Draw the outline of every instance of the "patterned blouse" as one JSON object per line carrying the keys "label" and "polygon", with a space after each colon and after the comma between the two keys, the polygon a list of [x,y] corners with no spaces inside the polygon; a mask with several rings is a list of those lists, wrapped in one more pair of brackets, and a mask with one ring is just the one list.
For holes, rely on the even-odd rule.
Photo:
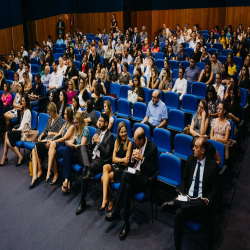
{"label": "patterned blouse", "polygon": [[76,145],[81,145],[82,138],[85,137],[87,138],[87,142],[85,143],[90,143],[90,135],[89,130],[87,126],[85,126],[81,135],[76,135],[75,133],[76,141]]}
{"label": "patterned blouse", "polygon": [[231,126],[229,121],[225,120],[227,121],[222,125],[219,125],[218,122],[218,118],[215,119],[214,118],[211,126],[212,128],[213,126],[214,132],[214,137],[220,138],[223,139],[225,138],[226,132],[227,130],[231,130]]}
{"label": "patterned blouse", "polygon": [[208,102],[208,110],[209,114],[213,114],[217,113],[218,104],[218,100],[217,99],[214,103],[211,101]]}
{"label": "patterned blouse", "polygon": [[58,133],[62,127],[63,126],[63,122],[62,117],[58,115],[56,119],[54,121],[52,125],[51,124],[52,119],[51,116],[49,118],[45,128],[43,132],[45,137],[45,138],[42,139],[50,139],[55,135],[48,135],[49,131],[50,132]]}

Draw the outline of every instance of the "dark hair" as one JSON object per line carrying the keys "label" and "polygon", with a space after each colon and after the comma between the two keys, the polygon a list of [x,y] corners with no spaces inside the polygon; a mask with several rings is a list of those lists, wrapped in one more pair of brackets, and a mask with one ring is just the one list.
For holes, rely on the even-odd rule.
{"label": "dark hair", "polygon": [[124,68],[125,66],[128,72],[129,66],[127,62],[126,62],[124,62],[123,65]]}
{"label": "dark hair", "polygon": [[214,104],[215,103],[217,99],[217,95],[215,89],[213,85],[209,85],[207,88],[206,92],[206,96],[205,99],[207,103],[209,102],[208,95],[209,92],[212,93],[213,97],[212,98],[212,103]]}
{"label": "dark hair", "polygon": [[7,92],[10,92],[10,86],[9,82],[5,81],[4,84],[4,86],[5,84],[7,88]]}
{"label": "dark hair", "polygon": [[46,70],[45,69],[45,60],[43,56],[42,58],[39,59],[44,63],[42,65],[41,63],[41,67],[40,65],[42,71]]}
{"label": "dark hair", "polygon": [[[59,94],[62,93],[64,97],[64,105],[65,107],[68,103],[68,96],[65,90],[63,88],[59,93]],[[63,105],[62,104],[60,100],[59,101],[59,106]]]}
{"label": "dark hair", "polygon": [[222,64],[225,66],[225,74],[228,74],[228,65],[226,61],[225,63]]}
{"label": "dark hair", "polygon": [[41,80],[41,78],[40,74],[36,74],[35,77],[35,79],[36,77],[39,82]]}
{"label": "dark hair", "polygon": [[209,154],[208,153],[208,148],[209,148],[207,140],[205,138],[201,138],[202,141],[201,142],[200,148],[203,149],[205,149],[205,155]]}
{"label": "dark hair", "polygon": [[93,68],[88,69],[90,70],[91,74],[91,79],[92,81],[95,80],[95,74]]}
{"label": "dark hair", "polygon": [[216,59],[218,59],[218,52],[216,52],[212,55],[215,55]]}
{"label": "dark hair", "polygon": [[27,66],[29,70],[30,66],[29,64],[25,64],[25,68]]}
{"label": "dark hair", "polygon": [[[113,62],[115,66],[115,72],[118,73],[117,70],[117,64],[115,60],[112,60],[111,65],[111,67]],[[113,67],[112,70],[113,72]]]}
{"label": "dark hair", "polygon": [[[138,88],[141,87],[140,76],[139,75],[135,75],[134,78],[135,80],[135,77],[138,81]],[[134,84],[134,80],[133,82],[132,90],[133,92],[135,88]],[[138,69],[137,68],[137,70],[138,70]]]}
{"label": "dark hair", "polygon": [[222,101],[218,104],[222,104],[223,108],[226,112],[225,111],[224,117],[226,117],[228,112],[228,107],[224,101]]}
{"label": "dark hair", "polygon": [[73,121],[73,112],[72,108],[68,106],[68,107],[65,108],[65,110],[67,114],[67,118],[71,124]]}
{"label": "dark hair", "polygon": [[89,113],[93,110],[94,110],[93,104],[91,100],[87,100],[86,105],[87,103],[87,109],[86,107],[87,111],[86,109],[87,113]]}
{"label": "dark hair", "polygon": [[183,47],[184,49],[186,47],[186,43],[181,43],[181,44]]}
{"label": "dark hair", "polygon": [[140,78],[142,75],[141,69],[142,68],[138,67],[136,69],[139,73]]}
{"label": "dark hair", "polygon": [[217,24],[215,27],[214,25],[214,30],[217,29],[215,30],[219,31],[219,28]]}
{"label": "dark hair", "polygon": [[[233,53],[230,52],[229,54],[228,52],[227,59],[229,55],[231,59],[231,66],[235,65],[234,64],[234,60]],[[228,65],[230,64],[228,63],[227,63]]]}
{"label": "dark hair", "polygon": [[56,91],[51,91],[50,94],[52,94],[52,102],[57,103],[57,96]]}
{"label": "dark hair", "polygon": [[80,107],[78,95],[77,97],[76,95],[72,97],[72,101],[74,99],[76,101],[77,105],[74,109],[74,113],[77,112],[77,111]]}
{"label": "dark hair", "polygon": [[51,39],[51,35],[47,35],[49,36],[47,38]]}
{"label": "dark hair", "polygon": [[[230,86],[228,90],[228,95],[225,100],[226,101],[224,101],[227,107],[228,111],[229,112],[233,113],[237,112],[238,104],[239,106],[238,97],[238,88],[235,83],[235,86]],[[234,98],[231,98],[230,91],[233,91],[234,95]],[[230,103],[233,102],[233,104]]]}
{"label": "dark hair", "polygon": [[[243,69],[243,66],[246,70],[246,79],[249,79],[249,73],[248,66],[244,64],[242,67]],[[238,84],[241,84],[239,83],[243,80],[242,73],[241,76],[240,76]],[[241,68],[241,70],[242,70],[242,69]]]}
{"label": "dark hair", "polygon": [[53,63],[58,66],[57,60],[56,62],[55,59],[52,63],[53,65]]}
{"label": "dark hair", "polygon": [[182,65],[181,67],[180,65],[179,70],[182,69],[183,73],[183,75],[184,77],[185,69]]}
{"label": "dark hair", "polygon": [[98,96],[98,99],[101,95],[101,90],[100,86],[98,82],[96,82],[94,86],[96,96]]}
{"label": "dark hair", "polygon": [[107,122],[109,125],[109,118],[108,114],[107,114],[103,112],[102,114],[101,112],[101,116],[104,120],[104,124],[105,123]]}
{"label": "dark hair", "polygon": [[190,58],[191,59],[195,61],[196,64],[196,59],[194,55],[191,55]]}
{"label": "dark hair", "polygon": [[30,62],[30,60],[28,56],[24,56],[23,59],[23,61],[26,60],[26,63],[29,64]]}
{"label": "dark hair", "polygon": [[206,118],[208,115],[208,106],[206,100],[202,99],[200,101],[203,105],[204,106],[204,110],[206,113]]}
{"label": "dark hair", "polygon": [[[23,94],[22,97],[23,98],[25,99],[26,105],[26,109],[29,109],[31,111],[30,101],[28,95],[27,94]],[[22,113],[23,111],[23,106],[22,108]]]}

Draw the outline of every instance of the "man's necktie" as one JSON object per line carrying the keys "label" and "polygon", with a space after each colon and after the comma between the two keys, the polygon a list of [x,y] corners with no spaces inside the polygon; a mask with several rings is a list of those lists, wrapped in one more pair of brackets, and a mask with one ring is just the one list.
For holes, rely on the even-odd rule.
{"label": "man's necktie", "polygon": [[[136,164],[135,164],[134,168],[135,170],[139,162],[139,160],[137,160]],[[141,147],[139,151],[141,155],[142,152],[142,148]]]}
{"label": "man's necktie", "polygon": [[199,191],[199,187],[200,173],[200,168],[201,164],[202,163],[198,162],[198,166],[196,174],[195,182],[194,187],[193,197],[198,197]]}

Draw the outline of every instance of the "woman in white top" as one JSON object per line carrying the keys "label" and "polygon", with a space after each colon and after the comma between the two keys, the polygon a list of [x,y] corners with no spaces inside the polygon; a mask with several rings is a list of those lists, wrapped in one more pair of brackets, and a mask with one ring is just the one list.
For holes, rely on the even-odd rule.
{"label": "woman in white top", "polygon": [[140,67],[138,67],[137,69],[136,67],[136,72],[134,76],[139,75],[140,77],[140,79],[141,87],[145,87],[146,85],[145,80],[143,76],[143,74]]}
{"label": "woman in white top", "polygon": [[154,65],[154,61],[153,57],[150,57],[149,60],[149,65],[148,65],[144,74],[147,78],[149,80],[151,76],[152,65],[153,67]]}
{"label": "woman in white top", "polygon": [[18,129],[13,128],[12,131],[6,132],[5,134],[5,138],[4,151],[0,166],[3,166],[6,162],[8,165],[8,160],[7,155],[9,147],[19,158],[17,165],[15,166],[17,167],[24,163],[23,162],[24,157],[21,154],[16,146],[16,142],[21,140],[21,131],[26,129],[30,129],[31,127],[31,109],[29,99],[27,95],[23,96],[22,95],[21,103],[22,107],[21,114],[21,123]]}
{"label": "woman in white top", "polygon": [[217,73],[215,77],[215,84],[213,85],[217,94],[217,98],[221,100],[222,102],[224,98],[224,92],[225,88],[224,87],[221,83],[221,74]]}
{"label": "woman in white top", "polygon": [[[105,100],[104,103],[104,113],[108,114],[109,118],[109,122],[108,129],[111,130],[113,125],[114,125],[114,120],[112,111],[112,107],[110,102],[109,100]],[[97,127],[99,127],[99,118],[97,122]]]}
{"label": "woman in white top", "polygon": [[81,106],[80,108],[79,100],[78,96],[74,96],[72,99],[72,108],[74,115],[78,112],[82,113]]}
{"label": "woman in white top", "polygon": [[104,66],[108,72],[108,66],[111,66],[111,63],[113,59],[114,53],[114,49],[113,51],[111,42],[108,42],[108,47],[106,51],[105,50],[104,59]]}
{"label": "woman in white top", "polygon": [[140,55],[141,56],[138,55],[136,59],[136,62],[134,63],[136,63],[134,67],[133,74],[135,77],[136,73],[136,69],[139,68],[140,68],[143,76],[144,72],[144,65],[142,63],[142,56]]}
{"label": "woman in white top", "polygon": [[146,52],[147,58],[146,55],[143,63],[145,68],[146,66],[146,69],[149,65],[149,62],[151,55],[150,49],[147,49]]}
{"label": "woman in white top", "polygon": [[179,70],[179,77],[176,81],[174,86],[172,90],[173,92],[177,92],[179,95],[179,100],[181,101],[183,97],[184,93],[185,95],[187,91],[187,80],[183,78],[185,72],[185,68],[184,67],[180,67]]}
{"label": "woman in white top", "polygon": [[15,97],[13,104],[13,109],[5,113],[4,116],[6,127],[5,125],[6,131],[6,132],[9,131],[9,127],[10,121],[11,120],[18,117],[17,111],[20,110],[22,110],[21,99],[21,98],[24,93],[24,87],[22,83],[18,83],[18,89],[17,87],[18,92]]}

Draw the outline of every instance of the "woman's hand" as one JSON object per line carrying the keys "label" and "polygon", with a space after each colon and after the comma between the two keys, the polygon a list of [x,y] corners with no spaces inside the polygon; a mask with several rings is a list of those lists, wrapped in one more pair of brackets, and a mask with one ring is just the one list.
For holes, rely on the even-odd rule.
{"label": "woman's hand", "polygon": [[42,141],[41,140],[41,136],[38,137],[38,142]]}
{"label": "woman's hand", "polygon": [[52,132],[48,132],[48,135],[55,135],[57,133]]}
{"label": "woman's hand", "polygon": [[68,147],[69,146],[73,147],[74,144],[70,141],[66,141],[65,143]]}
{"label": "woman's hand", "polygon": [[13,127],[12,131],[16,131],[15,127],[14,129]]}

